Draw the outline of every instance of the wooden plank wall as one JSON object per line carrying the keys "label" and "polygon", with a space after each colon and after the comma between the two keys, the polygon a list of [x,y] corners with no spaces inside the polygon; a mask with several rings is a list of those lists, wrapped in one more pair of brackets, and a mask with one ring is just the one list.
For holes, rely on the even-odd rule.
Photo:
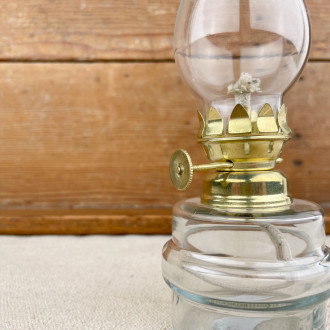
{"label": "wooden plank wall", "polygon": [[[200,147],[196,142],[197,118],[194,113],[198,104],[179,78],[172,56],[173,29],[179,0],[29,0],[14,0],[0,3],[0,139],[0,233],[12,234],[73,233],[170,233],[170,211],[173,204],[180,199],[201,194],[201,174],[186,193],[178,192],[171,185],[168,173],[169,157],[179,146],[189,151],[196,163],[205,161]],[[330,208],[330,177],[329,162],[330,100],[329,96],[330,58],[330,2],[326,0],[307,0],[313,26],[313,41],[310,60],[301,78],[285,97],[285,102],[289,108],[289,121],[294,133],[293,138],[287,145],[283,156],[285,161],[280,167],[289,176],[291,192],[295,197],[309,199],[319,203],[325,208]]]}

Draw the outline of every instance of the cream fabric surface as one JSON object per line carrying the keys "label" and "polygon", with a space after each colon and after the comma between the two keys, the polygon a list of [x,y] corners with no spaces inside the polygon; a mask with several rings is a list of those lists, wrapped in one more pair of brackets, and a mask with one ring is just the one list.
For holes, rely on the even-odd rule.
{"label": "cream fabric surface", "polygon": [[0,329],[21,330],[39,329],[74,330],[98,330],[105,329],[146,330],[171,329],[170,313],[171,291],[164,283],[161,274],[161,248],[170,237],[164,236],[35,236],[28,237],[0,236]]}
{"label": "cream fabric surface", "polygon": [[162,236],[36,236],[27,237],[0,236],[0,329],[20,330],[41,329],[68,330],[139,329],[171,329],[170,316],[171,291],[164,282],[161,273],[161,250],[168,237]]}

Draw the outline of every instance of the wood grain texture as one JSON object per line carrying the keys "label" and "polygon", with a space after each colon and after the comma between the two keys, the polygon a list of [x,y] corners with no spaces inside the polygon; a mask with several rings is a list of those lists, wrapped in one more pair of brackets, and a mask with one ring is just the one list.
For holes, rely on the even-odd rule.
{"label": "wood grain texture", "polygon": [[159,59],[172,57],[172,39],[176,14],[179,4],[179,0],[77,0],[73,1],[57,0],[34,0],[30,1],[14,0],[0,3],[0,26],[2,33],[0,41],[0,57],[7,59],[40,59],[44,60],[73,59]]}
{"label": "wood grain texture", "polygon": [[[183,84],[174,65],[172,48],[174,25],[180,0],[29,0],[13,0],[0,2],[0,124],[0,234],[170,234],[171,208],[177,200],[200,195],[203,174],[197,174],[188,192],[177,192],[170,183],[168,165],[172,152],[179,148],[187,149],[196,164],[207,161],[196,141],[198,103]],[[328,135],[330,128],[330,100],[329,96],[330,58],[330,2],[326,0],[307,0],[312,23],[312,37],[311,60],[302,77],[284,99],[289,109],[289,122],[294,132],[292,140],[287,143],[283,156],[286,161],[279,167],[288,175],[291,194],[296,197],[313,200],[330,210],[330,142]],[[330,213],[326,214],[326,229],[330,234]]]}
{"label": "wood grain texture", "polygon": [[[1,1],[0,6],[0,60],[91,60],[128,59],[132,60],[141,59],[149,60],[156,59],[171,59],[173,55],[172,49],[174,25],[180,0],[77,0],[73,1],[57,0],[17,0],[13,1]],[[326,0],[307,0],[313,28],[312,33],[312,41],[311,58],[322,59],[330,59],[329,45],[330,41],[330,2]]]}
{"label": "wood grain texture", "polygon": [[0,234],[31,235],[54,234],[73,234],[77,235],[96,234],[171,234],[171,219],[170,210],[159,210],[151,209],[129,210],[124,210],[34,210],[27,210],[21,211],[17,210],[9,211],[0,210]]}
{"label": "wood grain texture", "polygon": [[[177,200],[201,194],[202,173],[197,175],[187,192],[177,192],[170,183],[168,165],[171,154],[180,147],[190,151],[195,164],[207,161],[196,141],[198,103],[183,84],[173,63],[120,64],[116,63],[82,64],[2,64],[0,66],[1,129],[0,134],[0,209],[24,210],[75,209],[129,209],[150,208],[169,209]],[[289,179],[291,192],[295,197],[309,199],[328,207],[330,202],[330,170],[328,165],[330,160],[328,133],[330,129],[329,83],[330,67],[325,63],[309,63],[303,76],[284,100],[289,107],[289,121],[294,131],[294,138],[285,147],[283,168]]]}

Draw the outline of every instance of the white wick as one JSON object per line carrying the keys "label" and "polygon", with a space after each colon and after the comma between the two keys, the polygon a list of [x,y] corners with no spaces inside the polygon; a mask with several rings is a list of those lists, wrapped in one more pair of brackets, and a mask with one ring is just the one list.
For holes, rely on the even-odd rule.
{"label": "white wick", "polygon": [[236,104],[240,104],[245,107],[250,107],[251,101],[251,93],[257,92],[261,92],[260,85],[260,79],[254,78],[248,73],[247,73],[242,72],[240,77],[238,81],[234,84],[230,84],[228,87],[228,93],[230,93],[235,94],[235,98]]}

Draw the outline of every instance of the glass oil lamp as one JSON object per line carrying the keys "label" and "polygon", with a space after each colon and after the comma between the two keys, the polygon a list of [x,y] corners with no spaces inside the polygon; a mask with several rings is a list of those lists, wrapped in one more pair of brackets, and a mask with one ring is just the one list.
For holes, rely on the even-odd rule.
{"label": "glass oil lamp", "polygon": [[304,0],[182,0],[177,18],[175,33],[175,59],[182,78],[201,102],[201,107],[197,114],[199,122],[198,140],[211,163],[194,166],[189,155],[185,150],[177,150],[171,158],[170,171],[172,182],[179,191],[187,189],[195,172],[205,172],[202,196],[177,203],[173,210],[172,238],[163,248],[162,270],[165,281],[173,291],[172,312],[173,327],[177,330],[210,329],[214,330],[287,329],[325,329],[325,302],[330,293],[329,249],[325,245],[324,219],[320,207],[311,202],[292,198],[288,192],[286,176],[274,168],[280,159],[284,143],[290,138],[291,132],[286,120],[287,108],[282,102],[282,96],[299,76],[307,59],[310,45],[310,26]]}

